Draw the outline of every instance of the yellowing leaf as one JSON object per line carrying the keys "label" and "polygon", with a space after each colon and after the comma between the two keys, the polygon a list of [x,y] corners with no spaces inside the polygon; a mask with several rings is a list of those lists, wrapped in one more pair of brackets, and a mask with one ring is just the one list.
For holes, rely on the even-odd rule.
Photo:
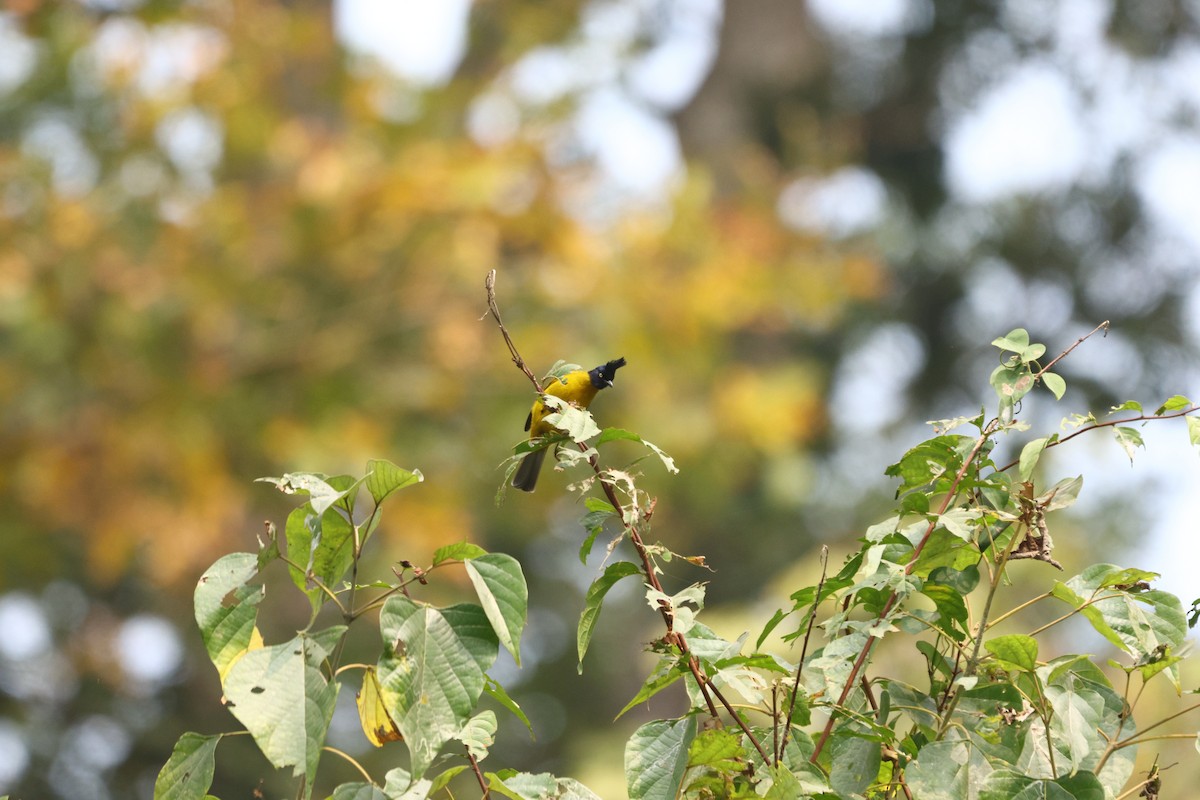
{"label": "yellowing leaf", "polygon": [[386,742],[399,741],[403,738],[396,724],[388,713],[383,701],[375,667],[368,667],[365,671],[361,690],[356,697],[361,723],[367,739],[376,747],[382,747]]}

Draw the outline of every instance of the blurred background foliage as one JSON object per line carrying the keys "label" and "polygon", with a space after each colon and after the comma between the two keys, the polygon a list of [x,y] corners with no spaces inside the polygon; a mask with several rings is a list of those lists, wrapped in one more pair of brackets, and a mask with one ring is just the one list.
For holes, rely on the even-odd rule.
{"label": "blurred background foliage", "polygon": [[[990,339],[1022,324],[1054,351],[1108,317],[1116,333],[1063,365],[1078,409],[1134,395],[1151,403],[1196,384],[1196,216],[1200,181],[1198,5],[1167,0],[833,3],[630,0],[446,3],[460,19],[448,43],[406,63],[422,42],[358,2],[215,0],[12,1],[0,13],[0,492],[0,790],[27,797],[144,797],[179,731],[231,729],[190,622],[190,587],[219,553],[253,548],[264,517],[281,523],[289,505],[252,478],[298,470],[358,473],[372,456],[422,470],[428,480],[397,503],[379,541],[378,568],[464,538],[519,557],[533,585],[526,667],[500,676],[538,726],[537,742],[504,728],[495,762],[591,778],[617,764],[626,727],[607,724],[638,684],[637,649],[658,632],[635,593],[615,594],[583,679],[575,675],[570,634],[594,567],[577,563],[579,508],[548,475],[537,494],[491,503],[532,396],[484,311],[483,276],[497,268],[501,310],[535,372],[562,358],[588,366],[625,355],[630,365],[594,408],[600,423],[636,430],[677,457],[678,478],[647,465],[646,489],[659,496],[656,533],[678,551],[706,554],[717,575],[681,568],[669,581],[711,580],[715,617],[746,628],[740,609],[766,615],[812,567],[801,562],[813,544],[855,535],[889,503],[882,472],[927,419],[972,412],[985,402]],[[265,763],[231,740],[213,791],[225,797],[277,786]],[[1124,500],[1102,499],[1078,528],[1115,546],[1131,517]],[[1045,109],[1003,105],[1015,86],[1075,113],[1058,127]],[[336,743],[358,754],[367,746],[347,704]],[[373,50],[364,28],[397,43]],[[1001,121],[1019,133],[993,141]]]}

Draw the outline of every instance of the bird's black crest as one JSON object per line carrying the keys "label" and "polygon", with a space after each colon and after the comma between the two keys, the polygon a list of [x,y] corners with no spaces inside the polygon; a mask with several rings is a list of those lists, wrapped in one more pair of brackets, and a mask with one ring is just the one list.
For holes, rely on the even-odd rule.
{"label": "bird's black crest", "polygon": [[613,383],[617,369],[626,365],[626,359],[622,357],[617,359],[609,361],[605,365],[597,366],[588,372],[592,385],[599,389],[606,388],[613,385]]}

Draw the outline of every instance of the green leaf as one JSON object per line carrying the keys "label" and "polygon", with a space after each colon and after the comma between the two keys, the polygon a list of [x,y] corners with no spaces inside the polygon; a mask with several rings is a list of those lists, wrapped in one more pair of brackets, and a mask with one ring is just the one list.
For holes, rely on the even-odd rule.
{"label": "green leaf", "polygon": [[686,662],[674,659],[664,661],[646,680],[635,696],[623,707],[614,719],[618,719],[631,709],[640,704],[691,672]]}
{"label": "green leaf", "polygon": [[924,800],[960,800],[972,796],[993,769],[978,747],[963,739],[954,737],[961,735],[951,729],[946,740],[931,742],[921,748],[917,757],[905,770],[904,779],[914,797]]}
{"label": "green leaf", "polygon": [[696,734],[697,724],[694,715],[678,720],[649,722],[637,729],[627,742],[625,750],[625,771],[629,800],[675,800],[680,791],[688,760],[689,748]]}
{"label": "green leaf", "polygon": [[1026,364],[1015,366],[1002,365],[997,367],[990,376],[989,382],[1002,402],[1011,405],[1019,401],[1033,388],[1034,382],[1032,373]]}
{"label": "green leaf", "polygon": [[582,523],[588,534],[580,548],[579,555],[581,563],[585,564],[597,536],[602,532],[604,524],[610,519],[616,517],[617,513],[613,506],[605,499],[594,497],[587,497],[584,502],[588,512],[583,518]]}
{"label": "green leaf", "polygon": [[957,435],[943,435],[925,441],[908,450],[900,461],[888,467],[884,474],[893,477],[901,477],[902,483],[898,490],[899,495],[911,489],[925,486],[944,476],[952,477],[961,466],[963,458],[963,446],[970,447],[975,443],[973,438]]}
{"label": "green leaf", "polygon": [[452,779],[470,767],[465,764],[461,764],[449,768],[440,773],[432,781],[428,792],[424,797],[431,797],[448,785]]}
{"label": "green leaf", "polygon": [[664,466],[670,474],[677,474],[679,471],[673,458],[668,455],[660,448],[647,440],[643,439],[640,435],[627,430],[616,428],[605,428],[595,442],[597,447],[610,441],[621,440],[628,440],[640,443],[646,447],[660,459]]}
{"label": "green leaf", "polygon": [[310,497],[307,504],[318,514],[322,514],[345,496],[348,490],[335,488],[324,476],[313,473],[288,473],[279,478],[260,478],[256,481],[271,483],[283,493]]}
{"label": "green leaf", "polygon": [[365,478],[366,488],[377,506],[382,503],[385,498],[393,492],[424,481],[423,474],[418,470],[410,471],[399,467],[387,460],[369,460],[367,466],[367,474]]}
{"label": "green leaf", "polygon": [[935,603],[938,614],[938,618],[935,623],[936,627],[955,641],[962,642],[966,637],[967,610],[963,596],[952,587],[937,583],[927,582],[921,591]]}
{"label": "green leaf", "polygon": [[253,639],[257,617],[257,607],[264,595],[264,587],[248,584],[258,573],[258,559],[254,553],[233,553],[224,556],[212,565],[199,579],[194,594],[194,614],[209,656],[223,680],[232,662],[246,652]]}
{"label": "green leaf", "polygon": [[1056,779],[1034,778],[1009,770],[997,770],[989,775],[979,792],[978,800],[1105,800],[1105,790],[1096,777],[1090,773],[1081,773]]}
{"label": "green leaf", "polygon": [[333,793],[329,796],[329,800],[393,800],[383,790],[371,783],[359,782],[343,784],[335,788]]}
{"label": "green leaf", "polygon": [[601,430],[596,424],[593,417],[587,410],[579,408],[560,398],[550,395],[545,395],[542,400],[548,407],[556,410],[545,416],[545,421],[577,443],[582,443],[600,434]]}
{"label": "green leaf", "polygon": [[1054,395],[1057,400],[1061,400],[1065,393],[1066,389],[1066,383],[1064,379],[1056,373],[1050,372],[1045,372],[1041,374],[1041,379],[1044,384]]}
{"label": "green leaf", "polygon": [[955,536],[965,541],[973,541],[976,527],[980,524],[980,513],[979,509],[963,508],[953,508],[937,516],[938,523],[946,530]]}
{"label": "green leaf", "polygon": [[[1169,593],[1156,590],[1134,592],[1118,588],[1132,575],[1113,565],[1099,564],[1091,567],[1066,583],[1075,595],[1090,599],[1104,597],[1081,611],[1095,629],[1115,644],[1139,659],[1146,659],[1155,654],[1164,645],[1176,653],[1186,640],[1187,630],[1186,618],[1179,598]],[[1180,686],[1178,668],[1172,667],[1166,670],[1177,690]],[[1114,574],[1123,583],[1105,587],[1105,581],[1113,578]],[[1139,571],[1131,577],[1147,574]]]}
{"label": "green leaf", "polygon": [[182,735],[175,745],[170,757],[159,773],[154,785],[154,800],[191,800],[205,797],[211,785],[215,770],[215,749],[223,734],[206,736],[188,731]]}
{"label": "green leaf", "polygon": [[595,580],[589,588],[585,600],[585,605],[577,629],[577,647],[579,663],[579,671],[582,672],[582,663],[591,640],[596,622],[599,616],[604,599],[609,590],[622,578],[638,574],[640,570],[636,564],[626,561],[618,561],[608,566],[600,577]]}
{"label": "green leaf", "polygon": [[460,732],[456,738],[465,744],[468,750],[479,762],[488,756],[488,750],[494,742],[497,725],[497,721],[494,712],[487,709],[471,718]]}
{"label": "green leaf", "polygon": [[1128,400],[1119,405],[1112,407],[1108,413],[1110,415],[1122,412],[1123,411],[1135,411],[1141,413],[1143,408],[1140,402],[1132,400]]}
{"label": "green leaf", "polygon": [[378,663],[378,673],[385,704],[404,737],[411,755],[411,770],[415,778],[421,778],[443,744],[456,737],[473,712],[485,685],[485,672],[495,661],[499,645],[495,632],[483,609],[474,605],[458,605],[440,609],[418,604],[403,595],[388,598],[380,614],[380,629],[386,647]]}
{"label": "green leaf", "polygon": [[1021,361],[1027,363],[1035,361],[1043,356],[1046,351],[1045,345],[1040,343],[1034,343],[1020,351],[1020,357]]}
{"label": "green leaf", "polygon": [[790,613],[778,608],[765,625],[756,642],[755,649],[761,648],[763,643],[770,634],[781,622],[789,616]]}
{"label": "green leaf", "polygon": [[1140,432],[1133,428],[1117,426],[1113,429],[1116,440],[1124,450],[1132,463],[1135,454],[1136,448],[1145,446]]}
{"label": "green leaf", "polygon": [[1027,331],[1022,328],[1016,328],[1004,336],[993,340],[991,344],[1006,352],[1022,353],[1029,345],[1029,336]]}
{"label": "green leaf", "polygon": [[733,773],[742,771],[745,767],[739,760],[745,758],[746,750],[741,744],[741,736],[728,728],[705,730],[699,733],[692,742],[688,751],[688,767],[705,766],[718,770]]}
{"label": "green leaf", "polygon": [[1029,442],[1023,447],[1019,459],[1019,473],[1021,481],[1029,481],[1043,451],[1050,442],[1057,439],[1057,435],[1038,438]]}
{"label": "green leaf", "polygon": [[881,760],[881,743],[878,739],[860,735],[848,726],[844,726],[835,730],[831,742],[831,762],[829,780],[831,787],[842,795],[860,795],[866,788],[874,783],[878,774]]}
{"label": "green leaf", "polygon": [[[401,768],[394,768],[386,773],[384,791],[390,800],[425,800],[432,795],[434,782],[427,779],[418,780],[414,782],[409,772]],[[439,775],[440,779],[453,770],[448,770]]]}
{"label": "green leaf", "polygon": [[531,722],[521,708],[507,693],[503,686],[496,681],[489,675],[485,675],[485,682],[484,691],[524,724],[530,733],[531,739],[535,738]]}
{"label": "green leaf", "polygon": [[1154,412],[1156,416],[1160,416],[1166,413],[1177,411],[1191,407],[1192,403],[1187,397],[1180,395],[1174,395],[1166,401]]}
{"label": "green leaf", "polygon": [[927,579],[926,583],[942,584],[950,587],[959,594],[964,596],[970,594],[978,585],[980,578],[979,570],[977,565],[972,564],[961,570],[957,570],[950,567],[940,567],[931,571]]}
{"label": "green leaf", "polygon": [[487,554],[485,549],[469,542],[463,541],[437,548],[434,553],[432,565],[436,566],[449,561],[465,561],[478,558]]}
{"label": "green leaf", "polygon": [[1004,667],[1030,672],[1036,669],[1038,649],[1037,641],[1029,636],[1014,634],[997,637],[984,643],[985,649],[996,658],[1005,663]]}
{"label": "green leaf", "polygon": [[261,751],[276,768],[294,766],[294,774],[314,775],[339,690],[340,683],[330,684],[318,668],[313,666],[305,651],[314,645],[302,634],[286,643],[249,651],[232,665],[224,685],[228,708],[253,736]]}
{"label": "green leaf", "polygon": [[520,773],[505,769],[499,773],[485,773],[491,791],[514,800],[601,800],[598,796],[582,784],[570,778],[559,778],[547,773],[538,774]]}
{"label": "green leaf", "polygon": [[309,580],[310,573],[330,590],[334,590],[352,562],[354,553],[354,529],[340,511],[335,509],[319,515],[307,504],[293,510],[288,517],[285,528],[289,561],[294,565],[306,565],[303,571],[293,566],[288,567],[294,584],[308,595],[315,608],[319,607],[326,596],[321,589],[312,585]]}
{"label": "green leaf", "polygon": [[527,619],[528,601],[528,589],[519,563],[509,555],[496,553],[483,555],[465,562],[466,571],[475,589],[484,610],[500,642],[512,654],[516,665],[520,666],[520,639]]}
{"label": "green leaf", "polygon": [[1192,445],[1200,445],[1200,417],[1190,416],[1185,418],[1189,436],[1189,440]]}

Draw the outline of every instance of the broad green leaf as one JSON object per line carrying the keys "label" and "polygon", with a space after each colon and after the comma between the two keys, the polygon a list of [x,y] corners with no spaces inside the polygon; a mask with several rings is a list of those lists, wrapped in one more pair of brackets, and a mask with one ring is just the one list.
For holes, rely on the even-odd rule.
{"label": "broad green leaf", "polygon": [[811,656],[805,666],[803,673],[810,694],[823,691],[826,697],[837,698],[843,689],[850,674],[853,663],[867,640],[867,634],[859,631],[855,631],[833,639]]}
{"label": "broad green leaf", "polygon": [[528,589],[519,563],[507,554],[493,553],[466,560],[465,567],[483,608],[500,642],[512,655],[516,664],[520,666],[520,639],[527,619],[528,603]]}
{"label": "broad green leaf", "polygon": [[154,800],[192,800],[205,797],[211,785],[215,769],[215,750],[223,734],[206,736],[188,731],[182,735],[175,745],[170,757],[159,773],[154,785]]}
{"label": "broad green leaf", "polygon": [[[1187,637],[1187,621],[1181,603],[1176,596],[1162,591],[1127,591],[1117,587],[1141,580],[1142,571],[1130,573],[1108,563],[1091,566],[1066,584],[1076,596],[1087,598],[1104,597],[1081,611],[1097,631],[1115,644],[1139,659],[1145,659],[1155,654],[1163,645],[1177,653]],[[1166,671],[1178,691],[1180,679],[1178,669],[1173,666]],[[1122,582],[1117,585],[1104,585],[1115,576]]]}
{"label": "broad green leaf", "polygon": [[921,748],[917,757],[904,771],[905,781],[915,797],[924,800],[960,800],[975,796],[993,769],[981,751],[952,730],[947,740],[931,742]]}
{"label": "broad green leaf", "polygon": [[487,551],[477,545],[464,541],[441,547],[435,550],[432,565],[437,566],[448,561],[465,561],[486,555]]}
{"label": "broad green leaf", "polygon": [[367,466],[367,473],[365,477],[365,484],[368,491],[377,506],[391,493],[423,481],[424,477],[420,470],[411,471],[401,468],[387,460],[369,460]]}
{"label": "broad green leaf", "polygon": [[1108,413],[1110,415],[1116,414],[1125,411],[1135,411],[1141,413],[1144,409],[1139,401],[1129,400],[1118,405],[1111,407]]}
{"label": "broad green leaf", "polygon": [[970,594],[978,585],[980,578],[979,567],[973,564],[961,570],[957,570],[950,567],[940,567],[931,571],[925,584],[934,583],[949,586],[959,594],[964,596]]}
{"label": "broad green leaf", "polygon": [[577,647],[579,663],[579,671],[582,672],[582,663],[594,631],[595,625],[600,613],[604,598],[613,585],[623,578],[638,574],[640,570],[636,564],[626,561],[619,561],[609,565],[601,576],[595,580],[589,588],[585,600],[585,605],[577,629]]}
{"label": "broad green leaf", "polygon": [[1028,332],[1022,328],[1017,328],[1002,337],[992,340],[991,344],[999,348],[1003,351],[1010,352],[1019,353],[1025,350],[1030,344]]}
{"label": "broad green leaf", "polygon": [[1193,404],[1187,397],[1180,395],[1174,395],[1155,411],[1155,416],[1161,416],[1162,414],[1181,410],[1189,407]]}
{"label": "broad green leaf", "polygon": [[745,749],[741,744],[741,736],[728,728],[702,730],[691,743],[688,753],[688,767],[707,766],[711,768],[732,773],[740,772],[745,768],[743,763],[738,760],[745,757]]}
{"label": "broad green leaf", "polygon": [[864,733],[855,731],[848,725],[836,729],[830,741],[831,761],[829,780],[832,789],[844,795],[853,795],[860,794],[869,786],[874,783],[878,774],[881,760],[881,743],[878,739],[869,737]]}
{"label": "broad green leaf", "polygon": [[1133,428],[1128,427],[1118,426],[1113,429],[1115,437],[1118,443],[1126,453],[1132,463],[1137,448],[1145,446],[1140,432]]}
{"label": "broad green leaf", "polygon": [[1052,438],[1056,439],[1057,437],[1046,436],[1028,442],[1022,449],[1019,459],[1019,473],[1021,481],[1029,481],[1043,451]]}
{"label": "broad green leaf", "polygon": [[1052,780],[1044,778],[1034,778],[1009,770],[997,770],[987,778],[978,796],[978,800],[1105,800],[1104,788],[1092,773],[1081,773]]}
{"label": "broad green leaf", "polygon": [[957,537],[966,541],[972,541],[975,533],[975,528],[980,522],[980,513],[977,509],[965,508],[952,508],[937,517],[938,523],[948,531]]}
{"label": "broad green leaf", "polygon": [[506,770],[499,773],[486,773],[489,787],[492,792],[514,800],[601,800],[598,796],[577,781],[569,778],[559,778],[547,773],[538,774],[520,773]]}
{"label": "broad green leaf", "polygon": [[1041,375],[1041,379],[1046,387],[1052,392],[1057,400],[1061,400],[1065,393],[1067,387],[1064,379],[1056,373],[1050,372],[1045,372]]}
{"label": "broad green leaf", "polygon": [[1001,401],[1011,405],[1022,399],[1033,387],[1034,383],[1032,374],[1028,366],[1024,364],[1016,366],[1001,365],[996,368],[991,375],[989,381]]}
{"label": "broad green leaf", "polygon": [[900,461],[888,467],[884,474],[893,477],[900,477],[902,482],[898,490],[899,495],[911,489],[925,486],[946,475],[953,476],[962,464],[964,445],[968,448],[975,442],[971,437],[956,435],[943,435],[922,442],[906,452]]}
{"label": "broad green leaf", "polygon": [[1185,419],[1189,436],[1189,440],[1192,445],[1200,445],[1200,417],[1189,416]]}
{"label": "broad green leaf", "polygon": [[260,749],[276,768],[294,766],[294,774],[314,775],[341,684],[328,682],[319,669],[312,666],[304,651],[312,646],[305,636],[299,636],[287,643],[249,651],[231,667],[224,686],[229,709],[253,736]]}
{"label": "broad green leaf", "polygon": [[425,800],[432,795],[434,782],[424,778],[414,781],[408,771],[401,768],[394,768],[386,773],[384,791],[390,800]]}
{"label": "broad green leaf", "polygon": [[354,529],[339,509],[333,509],[319,516],[308,504],[295,509],[289,514],[285,528],[288,556],[293,565],[305,565],[304,572],[293,566],[289,567],[294,584],[308,595],[315,608],[320,606],[327,596],[319,587],[314,587],[309,580],[310,574],[317,579],[329,590],[335,591],[352,562],[354,554]]}
{"label": "broad green leaf", "polygon": [[994,638],[984,642],[985,649],[996,658],[1013,668],[1029,672],[1036,670],[1038,649],[1037,641],[1028,635],[1012,634]]}
{"label": "broad green leaf", "polygon": [[264,587],[247,583],[258,575],[258,559],[255,553],[233,553],[222,557],[201,576],[194,592],[194,614],[208,653],[223,681],[232,662],[248,650],[255,638],[258,605],[264,596]]}
{"label": "broad green leaf", "polygon": [[524,724],[529,731],[531,738],[535,738],[531,722],[521,708],[507,693],[503,686],[496,681],[491,676],[485,675],[485,682],[484,691]]}
{"label": "broad green leaf", "polygon": [[546,415],[545,421],[577,443],[582,443],[600,434],[601,430],[596,424],[593,417],[587,410],[579,408],[557,397],[547,394],[543,399],[547,406],[556,410]]}
{"label": "broad green leaf", "polygon": [[1046,351],[1045,345],[1040,343],[1034,343],[1020,351],[1020,357],[1022,361],[1027,363],[1035,361],[1043,356]]}
{"label": "broad green leaf", "polygon": [[497,722],[494,712],[486,709],[470,719],[456,738],[463,743],[475,758],[480,761],[486,758],[488,754],[488,750],[494,742],[497,726]]}
{"label": "broad green leaf", "polygon": [[912,571],[912,575],[919,577],[926,577],[940,568],[946,567],[961,571],[975,565],[979,560],[979,549],[972,543],[964,540],[939,527],[932,532]]}
{"label": "broad green leaf", "polygon": [[935,603],[939,618],[934,622],[937,628],[956,641],[961,642],[966,638],[967,609],[962,594],[952,587],[937,583],[927,582],[921,591]]}
{"label": "broad green leaf", "polygon": [[683,719],[649,722],[637,729],[627,742],[625,750],[625,772],[629,800],[676,800],[687,765],[689,748],[696,734],[697,724],[695,716],[689,716]]}
{"label": "broad green leaf", "polygon": [[442,609],[417,604],[407,597],[393,596],[387,600],[380,614],[380,629],[386,647],[378,665],[379,679],[388,711],[399,727],[411,754],[411,768],[414,778],[421,778],[444,743],[457,736],[473,712],[485,685],[484,672],[493,664],[498,652],[498,639],[483,609],[474,605],[458,605]]}
{"label": "broad green leaf", "polygon": [[360,782],[353,782],[340,785],[334,789],[328,800],[393,800],[390,796],[378,787],[370,783]]}
{"label": "broad green leaf", "polygon": [[1074,504],[1083,486],[1083,475],[1072,478],[1065,478],[1060,480],[1049,490],[1038,497],[1039,502],[1044,503],[1044,508],[1046,512],[1064,509]]}

